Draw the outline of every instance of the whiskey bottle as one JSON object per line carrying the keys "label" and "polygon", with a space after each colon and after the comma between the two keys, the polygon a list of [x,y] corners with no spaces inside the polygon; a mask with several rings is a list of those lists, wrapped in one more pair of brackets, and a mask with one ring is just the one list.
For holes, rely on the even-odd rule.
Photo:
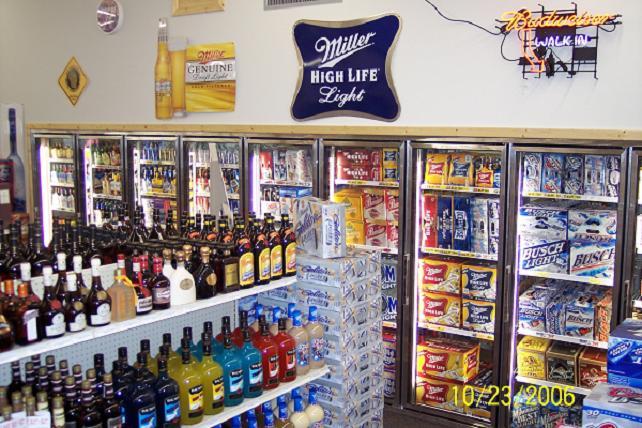
{"label": "whiskey bottle", "polygon": [[152,293],[152,305],[154,310],[161,310],[170,308],[171,304],[170,299],[171,294],[170,289],[170,281],[163,273],[163,260],[159,257],[154,257],[153,269],[154,275],[150,281],[149,286]]}
{"label": "whiskey bottle", "polygon": [[81,385],[82,402],[81,421],[81,426],[84,428],[102,428],[102,422],[100,414],[96,410],[94,406],[94,395],[93,395],[90,381],[84,380]]}
{"label": "whiskey bottle", "polygon": [[111,321],[111,299],[107,293],[103,288],[99,270],[100,266],[100,261],[96,259],[91,260],[92,268],[92,286],[87,298],[87,308],[88,322],[90,326],[103,326],[109,324]]}
{"label": "whiskey bottle", "polygon": [[283,275],[283,256],[282,243],[280,235],[275,229],[274,224],[274,220],[271,216],[266,218],[265,233],[270,250],[271,280],[279,280]]}
{"label": "whiskey bottle", "polygon": [[51,255],[46,248],[43,248],[42,239],[42,233],[39,224],[36,224],[34,228],[34,237],[32,245],[32,251],[31,255],[27,261],[31,263],[33,276],[39,276],[42,274],[42,270],[45,265],[49,265],[51,257]]}
{"label": "whiskey bottle", "polygon": [[164,232],[160,223],[160,215],[158,209],[154,209],[152,217],[153,219],[153,224],[149,234],[149,240],[164,240],[165,236],[165,232]]}
{"label": "whiskey bottle", "polygon": [[68,332],[78,332],[84,330],[87,325],[86,313],[84,300],[77,288],[76,274],[72,272],[68,276],[69,281],[68,288],[68,293],[66,293],[66,301],[64,310],[66,330]]}
{"label": "whiskey bottle", "polygon": [[43,272],[44,292],[39,315],[41,322],[41,329],[40,336],[44,338],[54,338],[61,337],[65,332],[65,317],[62,304],[56,297],[52,281],[52,268],[49,266],[45,266]]}
{"label": "whiskey bottle", "polygon": [[173,210],[169,210],[167,214],[166,220],[165,233],[164,237],[167,239],[173,239],[179,237],[180,235],[174,223],[174,212]]}
{"label": "whiskey bottle", "polygon": [[289,219],[289,215],[283,214],[281,217],[281,228],[279,232],[281,238],[283,250],[283,276],[287,277],[296,275],[296,236]]}
{"label": "whiskey bottle", "polygon": [[72,427],[77,428],[81,428],[81,413],[78,407],[77,391],[76,390],[75,380],[73,376],[67,376],[64,380],[64,397],[65,419],[66,428]]}
{"label": "whiskey bottle", "polygon": [[135,318],[136,314],[136,293],[134,289],[124,284],[123,281],[126,277],[124,271],[124,256],[119,254],[119,268],[116,270],[115,275],[114,284],[108,289],[108,293],[111,300],[111,315],[113,322],[119,322]]}
{"label": "whiskey bottle", "polygon": [[254,239],[252,242],[254,256],[255,272],[255,285],[263,285],[269,283],[271,276],[270,255],[271,255],[268,241],[266,235],[259,227],[258,220],[254,220]]}
{"label": "whiskey bottle", "polygon": [[210,259],[211,251],[209,247],[202,246],[200,249],[201,260],[197,268],[193,274],[196,286],[196,293],[197,299],[207,299],[213,297],[216,293],[216,275],[210,264]]}
{"label": "whiskey bottle", "polygon": [[232,255],[232,245],[223,245],[221,250],[222,254],[220,257],[216,257],[214,261],[214,269],[217,281],[217,293],[226,293],[236,291],[240,289],[239,276],[239,258]]}
{"label": "whiskey bottle", "polygon": [[29,284],[23,281],[18,288],[18,296],[20,301],[16,309],[14,321],[15,333],[15,342],[20,345],[24,346],[34,342],[38,341],[42,338],[39,333],[41,329],[40,325],[41,321],[39,315],[39,302],[29,299]]}
{"label": "whiskey bottle", "polygon": [[137,316],[149,314],[152,309],[152,294],[145,284],[142,283],[142,276],[140,258],[136,255],[133,259],[133,286],[137,296],[136,303],[136,314]]}
{"label": "whiskey bottle", "polygon": [[168,360],[161,357],[158,361],[158,377],[154,386],[157,413],[158,417],[158,428],[180,428],[180,421],[181,415],[179,389],[177,382],[169,376],[168,369]]}
{"label": "whiskey bottle", "polygon": [[[90,290],[89,290],[84,281],[82,273],[82,268],[83,264],[82,257],[78,255],[73,257],[73,267],[75,275],[76,281],[76,289],[78,290],[85,301],[85,303]],[[100,263],[100,260],[97,262]]]}

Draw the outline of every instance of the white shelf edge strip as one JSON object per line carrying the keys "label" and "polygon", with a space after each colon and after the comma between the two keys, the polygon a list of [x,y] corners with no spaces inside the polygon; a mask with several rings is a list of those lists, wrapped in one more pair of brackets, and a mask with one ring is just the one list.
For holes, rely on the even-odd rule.
{"label": "white shelf edge strip", "polygon": [[201,300],[188,304],[174,307],[164,310],[152,311],[149,315],[140,316],[130,320],[114,323],[101,327],[88,327],[84,331],[76,333],[66,333],[63,337],[55,339],[47,339],[34,344],[22,347],[16,346],[12,350],[0,353],[0,365],[5,364],[37,354],[41,354],[95,339],[119,333],[134,328],[150,324],[227,303],[249,296],[291,285],[296,282],[296,277],[289,277],[266,285],[256,286],[250,289],[223,294],[219,294],[207,300]]}
{"label": "white shelf edge strip", "polygon": [[576,386],[559,383],[552,382],[538,379],[529,378],[521,376],[516,376],[515,379],[520,382],[525,383],[543,386],[551,387],[555,387],[568,388],[567,391],[575,394],[584,395],[589,395],[592,391],[588,389]]}
{"label": "white shelf edge strip", "polygon": [[613,287],[613,280],[606,278],[595,278],[587,276],[582,276],[566,274],[553,273],[541,271],[535,271],[529,272],[520,270],[519,273],[520,276],[534,277],[550,279],[555,279],[564,280],[582,283],[600,285],[609,287]]}
{"label": "white shelf edge strip", "polygon": [[232,407],[226,407],[224,411],[217,415],[209,416],[205,416],[202,422],[193,426],[196,428],[210,428],[223,423],[231,418],[242,414],[249,410],[260,406],[264,403],[275,399],[279,396],[289,392],[293,389],[304,385],[322,377],[329,372],[328,366],[323,368],[312,370],[308,374],[301,376],[297,376],[296,380],[286,383],[280,384],[277,388],[263,392],[261,396],[250,399],[246,399],[239,405]]}
{"label": "white shelf edge strip", "polygon": [[596,348],[604,349],[608,349],[608,342],[600,341],[592,339],[573,337],[574,336],[557,335],[545,332],[542,332],[525,329],[518,329],[518,334],[530,336],[546,338],[550,339],[569,343],[573,343]]}

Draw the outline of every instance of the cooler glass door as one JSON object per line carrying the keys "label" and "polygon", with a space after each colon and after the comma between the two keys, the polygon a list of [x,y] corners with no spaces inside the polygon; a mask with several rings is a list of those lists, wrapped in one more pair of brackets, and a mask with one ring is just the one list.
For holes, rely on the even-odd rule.
{"label": "cooler glass door", "polygon": [[629,169],[627,189],[627,202],[625,238],[625,245],[623,261],[623,296],[620,306],[620,321],[631,317],[642,320],[642,191],[640,187],[642,183],[642,148],[632,148],[629,153]]}
{"label": "cooler glass door", "polygon": [[174,219],[178,219],[178,184],[180,171],[176,170],[179,164],[178,153],[178,137],[160,137],[125,137],[128,151],[128,167],[131,180],[131,200],[134,204],[130,207],[131,213],[138,206],[142,206],[145,219],[146,227],[150,228],[153,223],[153,210],[158,208],[160,215],[160,223],[165,224],[167,215],[170,210],[174,211]]}
{"label": "cooler glass door", "polygon": [[413,229],[407,232],[407,251],[411,256],[408,286],[408,310],[404,307],[404,325],[408,325],[411,331],[404,335],[404,366],[409,370],[404,375],[406,408],[469,426],[495,426],[498,410],[488,402],[494,388],[499,389],[501,344],[499,339],[501,326],[504,217],[506,149],[496,141],[473,142],[457,140],[450,142],[410,142],[410,164],[408,173],[410,184],[408,195],[415,207],[406,216]]}
{"label": "cooler glass door", "polygon": [[76,151],[76,143],[74,135],[36,135],[34,137],[34,142],[36,166],[34,182],[39,183],[40,193],[36,196],[40,210],[43,229],[43,242],[49,243],[52,237],[52,223],[59,219],[75,219],[79,211],[78,202],[78,157]]}
{"label": "cooler glass door", "polygon": [[291,221],[295,222],[292,206],[292,201],[296,198],[312,195],[316,196],[318,179],[317,141],[309,139],[270,139],[246,138],[245,142],[247,161],[246,179],[247,187],[246,211],[255,213],[258,218],[263,218],[265,213],[271,213],[276,219],[280,218],[281,213],[289,213]]}
{"label": "cooler glass door", "polygon": [[606,381],[606,353],[610,331],[616,325],[620,291],[620,271],[624,225],[624,187],[620,183],[620,174],[626,174],[627,164],[626,153],[621,149],[591,149],[580,147],[535,147],[513,146],[510,154],[512,165],[509,179],[512,184],[509,200],[510,248],[508,252],[506,277],[511,285],[506,288],[506,314],[511,320],[504,331],[504,348],[510,350],[504,357],[507,391],[502,396],[509,405],[504,407],[513,427],[547,426],[558,422],[567,426],[581,426],[582,401],[597,382]]}
{"label": "cooler glass door", "polygon": [[226,215],[242,213],[241,203],[242,181],[241,138],[197,137],[184,137],[183,142],[183,148],[185,152],[186,166],[188,172],[186,176],[187,182],[186,201],[190,218],[198,214],[218,214],[221,209]]}
{"label": "cooler glass door", "polygon": [[119,210],[125,200],[124,170],[123,141],[123,136],[83,136],[78,137],[79,145],[81,149],[82,173],[83,177],[82,184],[82,190],[84,194],[83,202],[84,208],[83,212],[85,224],[101,227],[106,223],[112,221],[112,215],[117,218]]}
{"label": "cooler glass door", "polygon": [[325,139],[321,142],[323,162],[323,197],[347,204],[346,214],[347,240],[348,245],[358,248],[375,249],[382,251],[382,321],[384,345],[386,350],[384,363],[385,375],[384,395],[388,404],[399,404],[400,362],[400,343],[398,331],[400,324],[401,316],[398,312],[398,292],[400,288],[403,257],[399,255],[399,248],[404,248],[400,239],[403,235],[402,220],[404,216],[404,176],[401,167],[405,162],[405,146],[403,141],[342,141]]}

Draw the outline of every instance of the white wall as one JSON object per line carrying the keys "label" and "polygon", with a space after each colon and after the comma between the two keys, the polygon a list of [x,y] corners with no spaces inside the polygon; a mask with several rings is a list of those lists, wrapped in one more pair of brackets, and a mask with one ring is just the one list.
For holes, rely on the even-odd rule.
{"label": "white wall", "polygon": [[[291,33],[293,23],[300,18],[337,20],[358,18],[393,11],[402,15],[403,25],[393,63],[393,74],[401,104],[401,116],[391,125],[426,125],[642,129],[642,2],[629,0],[585,0],[579,3],[583,11],[622,13],[624,24],[612,34],[601,34],[599,54],[599,81],[585,75],[569,79],[562,77],[523,80],[517,65],[503,61],[499,54],[500,38],[491,36],[464,24],[445,22],[422,0],[345,0],[341,3],[293,8],[276,11],[263,11],[262,0],[229,0],[225,12],[170,18],[170,35],[186,35],[192,43],[231,41],[236,42],[238,73],[237,111],[230,113],[194,114],[174,123],[293,124],[289,109],[298,71]],[[112,37],[101,34],[95,23],[96,0],[0,0],[0,103],[16,102],[25,104],[25,122],[154,123],[153,70],[156,53],[157,18],[170,15],[170,0],[121,0],[125,9],[125,22],[120,32]],[[489,28],[503,10],[524,7],[537,8],[537,0],[434,0],[451,17],[470,19]],[[57,84],[57,79],[70,56],[75,56],[89,77],[90,84],[76,106],[71,106]],[[375,121],[353,118],[334,118],[307,122],[311,124],[381,124]],[[512,35],[506,43],[506,55],[517,57],[517,42]],[[548,0],[547,7],[569,7],[568,1]]]}

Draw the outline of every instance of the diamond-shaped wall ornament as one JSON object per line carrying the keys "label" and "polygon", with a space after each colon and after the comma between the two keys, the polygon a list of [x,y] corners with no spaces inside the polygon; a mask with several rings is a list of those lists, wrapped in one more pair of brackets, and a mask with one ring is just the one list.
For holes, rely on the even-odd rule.
{"label": "diamond-shaped wall ornament", "polygon": [[87,77],[80,66],[75,57],[72,57],[67,64],[64,69],[58,80],[59,85],[68,98],[71,103],[75,106],[78,100],[88,83]]}

